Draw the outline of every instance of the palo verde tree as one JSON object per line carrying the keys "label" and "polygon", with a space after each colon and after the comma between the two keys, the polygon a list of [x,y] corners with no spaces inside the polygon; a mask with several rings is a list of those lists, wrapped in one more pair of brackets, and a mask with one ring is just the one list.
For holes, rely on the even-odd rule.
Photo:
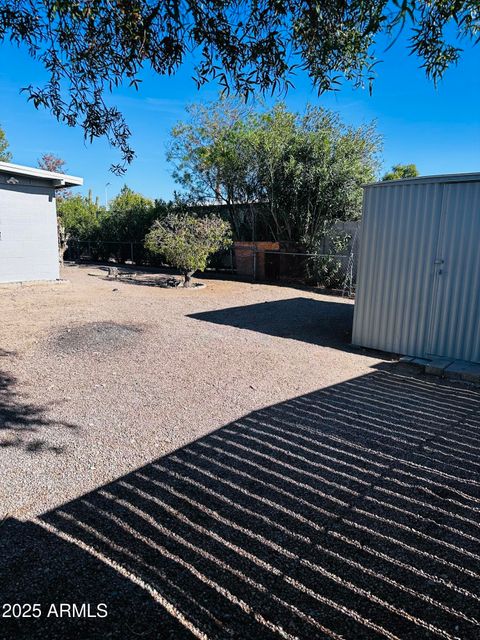
{"label": "palo verde tree", "polygon": [[229,224],[217,216],[197,217],[184,213],[170,213],[165,219],[155,222],[146,238],[145,247],[155,254],[160,254],[168,264],[180,270],[184,277],[184,287],[190,287],[193,274],[198,270],[205,270],[209,256],[221,250],[229,247],[231,243],[231,230]]}
{"label": "palo verde tree", "polygon": [[12,158],[12,154],[9,150],[9,144],[4,131],[0,125],[0,161],[5,162],[11,162]]}
{"label": "palo verde tree", "polygon": [[391,171],[384,174],[381,181],[385,181],[402,179],[418,177],[420,175],[418,170],[415,164],[397,164],[392,166]]}
{"label": "palo verde tree", "polygon": [[149,66],[159,75],[173,75],[188,59],[195,59],[194,79],[199,86],[214,79],[225,90],[247,97],[255,91],[287,90],[298,68],[304,69],[320,92],[338,88],[343,78],[358,87],[371,86],[376,72],[379,40],[386,35],[393,44],[399,31],[403,30],[409,53],[416,54],[427,76],[437,83],[448,67],[460,60],[462,39],[477,44],[480,33],[480,8],[477,0],[326,0],[311,2],[304,0],[155,0],[0,0],[0,42],[9,41],[20,46],[44,67],[47,77],[45,85],[25,87],[26,94],[35,106],[47,109],[59,120],[71,126],[82,126],[87,140],[105,136],[120,152],[123,161],[112,168],[120,173],[134,156],[128,125],[118,108],[109,103],[107,93],[125,83],[139,88],[143,68]]}

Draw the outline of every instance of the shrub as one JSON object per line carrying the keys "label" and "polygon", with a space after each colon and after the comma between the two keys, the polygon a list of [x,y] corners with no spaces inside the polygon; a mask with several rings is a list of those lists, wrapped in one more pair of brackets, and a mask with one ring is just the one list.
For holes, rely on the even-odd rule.
{"label": "shrub", "polygon": [[338,289],[343,286],[345,279],[345,258],[340,258],[339,255],[345,255],[348,251],[349,244],[351,240],[351,236],[345,233],[334,235],[327,234],[329,255],[317,255],[311,258],[307,265],[307,282],[324,287],[328,289]]}
{"label": "shrub", "polygon": [[74,195],[74,196],[62,199],[58,204],[57,208],[59,221],[65,229],[65,232],[71,237],[80,240],[89,240],[94,237],[98,231],[99,225],[99,217],[100,211],[99,207],[88,199],[80,195]]}
{"label": "shrub", "polygon": [[164,220],[157,220],[146,237],[145,245],[148,250],[155,254],[161,254],[167,263],[181,270],[184,277],[184,287],[191,287],[191,277],[198,270],[202,270],[206,268],[209,256],[231,245],[231,227],[227,222],[214,215],[200,218],[185,213],[169,214]]}

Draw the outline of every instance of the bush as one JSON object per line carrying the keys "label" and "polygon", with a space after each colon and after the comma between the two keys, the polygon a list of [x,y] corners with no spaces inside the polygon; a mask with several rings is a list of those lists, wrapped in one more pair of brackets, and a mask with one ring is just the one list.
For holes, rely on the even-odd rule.
{"label": "bush", "polygon": [[165,219],[155,222],[152,228],[146,237],[145,245],[148,250],[155,254],[161,254],[167,263],[181,270],[184,277],[184,286],[191,286],[191,276],[198,270],[204,270],[211,255],[231,245],[231,227],[227,222],[214,215],[200,218],[185,213],[169,214]]}
{"label": "bush", "polygon": [[63,226],[68,236],[80,240],[89,240],[94,237],[98,233],[99,225],[100,208],[88,199],[80,195],[76,195],[61,200],[58,204],[58,215],[59,221]]}
{"label": "bush", "polygon": [[327,255],[320,255],[310,258],[307,264],[306,282],[324,287],[328,289],[339,289],[343,287],[346,275],[346,258],[340,258],[339,255],[346,255],[351,238],[349,234],[339,234],[335,235],[327,235],[328,244],[330,253]]}

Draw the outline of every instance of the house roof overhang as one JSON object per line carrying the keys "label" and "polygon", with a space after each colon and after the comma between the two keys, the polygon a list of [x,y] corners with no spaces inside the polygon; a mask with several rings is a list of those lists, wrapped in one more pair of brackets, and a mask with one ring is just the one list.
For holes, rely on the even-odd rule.
{"label": "house roof overhang", "polygon": [[4,162],[0,162],[0,174],[6,175],[14,180],[20,178],[29,178],[44,181],[50,186],[56,189],[83,185],[83,178],[64,174],[47,171],[42,169]]}

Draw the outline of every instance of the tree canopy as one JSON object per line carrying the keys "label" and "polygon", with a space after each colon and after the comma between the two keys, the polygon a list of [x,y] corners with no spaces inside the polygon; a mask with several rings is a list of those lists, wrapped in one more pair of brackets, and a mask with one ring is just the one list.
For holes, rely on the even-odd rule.
{"label": "tree canopy", "polygon": [[98,201],[93,203],[91,196],[74,195],[60,201],[58,207],[59,216],[69,236],[74,239],[84,241],[94,241],[100,243],[134,242],[143,243],[145,237],[155,220],[164,218],[175,205],[159,200],[154,201],[134,191],[125,185],[117,196],[110,201],[108,210],[98,205]]}
{"label": "tree canopy", "polygon": [[381,180],[385,181],[403,179],[417,177],[420,175],[418,170],[415,164],[397,164],[393,165],[391,171],[385,173]]}
{"label": "tree canopy", "polygon": [[110,201],[108,211],[104,211],[101,216],[101,234],[104,239],[120,241],[131,240],[143,241],[145,235],[159,215],[155,207],[154,201],[134,191],[125,185],[117,196]]}
{"label": "tree canopy", "polygon": [[41,169],[52,172],[59,173],[66,173],[66,162],[61,158],[50,152],[45,152],[38,160],[38,165]]}
{"label": "tree canopy", "polygon": [[12,158],[12,154],[9,150],[9,144],[4,131],[0,125],[0,161],[6,162],[10,162]]}
{"label": "tree canopy", "polygon": [[65,232],[69,237],[80,240],[89,240],[95,237],[99,231],[100,225],[99,217],[100,211],[98,207],[91,200],[80,195],[74,195],[59,202],[57,209],[59,220]]}
{"label": "tree canopy", "polygon": [[194,61],[194,79],[198,86],[215,79],[224,90],[248,97],[254,91],[287,91],[298,68],[305,70],[319,92],[336,89],[344,79],[358,86],[372,85],[379,59],[375,47],[383,35],[393,43],[400,30],[404,31],[409,52],[417,55],[427,76],[437,82],[449,66],[460,59],[462,39],[478,42],[480,31],[480,9],[478,0],[327,0],[313,2],[305,0],[150,0],[0,0],[0,42],[7,40],[24,47],[31,57],[40,62],[48,73],[45,85],[25,87],[26,94],[36,107],[45,107],[59,120],[71,126],[81,125],[88,140],[104,136],[120,151],[122,161],[112,168],[119,173],[135,155],[130,143],[130,130],[121,112],[109,103],[108,92],[125,83],[139,88],[143,68],[150,67],[159,75],[172,75],[189,59]]}
{"label": "tree canopy", "polygon": [[[193,202],[209,202],[215,200],[226,205],[236,239],[259,239],[296,242],[311,247],[334,221],[356,219],[361,215],[362,184],[373,180],[377,169],[381,140],[372,122],[356,128],[344,124],[334,111],[309,106],[303,114],[289,112],[283,102],[261,112],[248,111],[230,100],[221,100],[217,103],[191,107],[189,120],[173,128],[169,157],[176,167],[174,175]],[[251,216],[241,214],[246,208]]]}
{"label": "tree canopy", "polygon": [[[38,167],[44,170],[56,173],[66,173],[66,161],[50,152],[45,152],[38,160]],[[57,203],[67,198],[69,198],[73,195],[71,190],[67,188],[62,189],[57,189],[56,193]]]}

